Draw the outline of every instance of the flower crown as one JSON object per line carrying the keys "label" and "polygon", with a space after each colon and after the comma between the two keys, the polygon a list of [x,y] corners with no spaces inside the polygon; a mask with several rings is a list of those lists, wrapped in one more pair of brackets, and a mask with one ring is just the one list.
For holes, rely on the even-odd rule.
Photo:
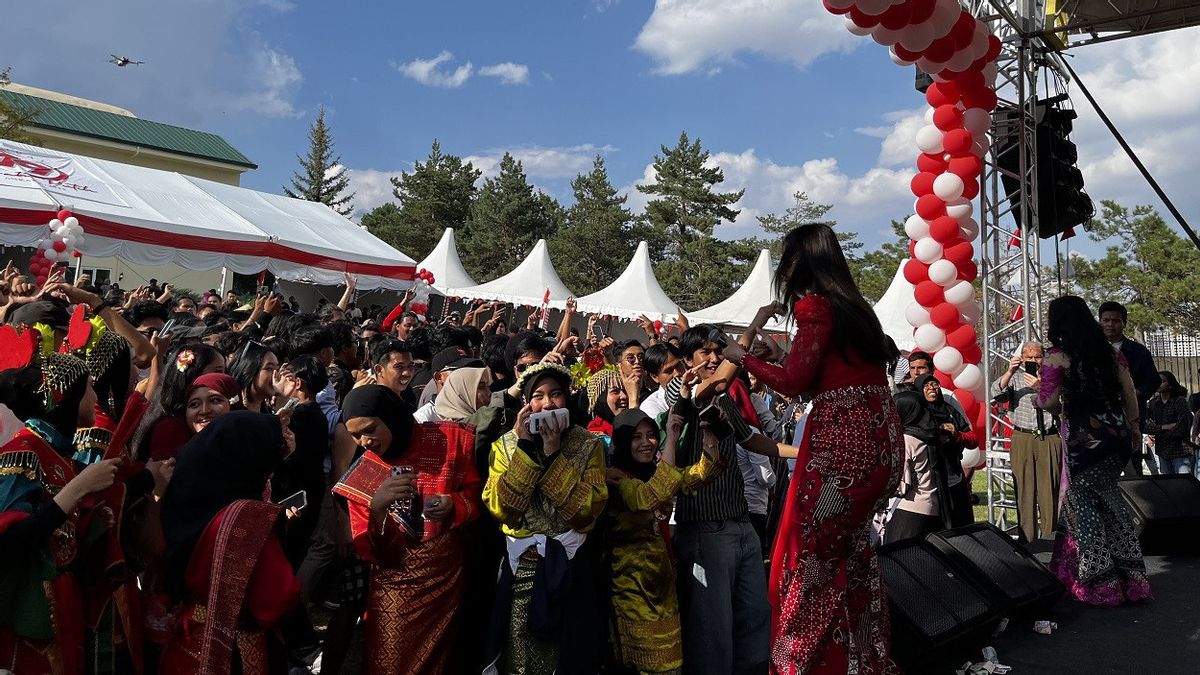
{"label": "flower crown", "polygon": [[540,362],[529,367],[521,374],[516,383],[518,388],[522,389],[535,377],[542,373],[551,372],[557,373],[563,376],[569,381],[573,380],[571,371],[564,366],[559,364],[546,362]]}

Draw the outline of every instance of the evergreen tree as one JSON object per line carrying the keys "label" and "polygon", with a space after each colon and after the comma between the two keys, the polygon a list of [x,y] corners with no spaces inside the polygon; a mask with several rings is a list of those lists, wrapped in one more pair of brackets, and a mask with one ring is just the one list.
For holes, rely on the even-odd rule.
{"label": "evergreen tree", "polygon": [[372,230],[374,234],[418,260],[423,259],[433,250],[447,226],[462,230],[470,214],[471,203],[477,192],[475,183],[481,173],[469,162],[465,162],[458,156],[442,153],[439,141],[435,138],[429,155],[424,162],[415,161],[413,170],[392,178],[393,192],[400,206],[394,211],[387,211],[387,227],[380,230],[387,233],[386,237]]}
{"label": "evergreen tree", "polygon": [[[772,213],[756,217],[760,225],[767,234],[761,248],[768,248],[774,262],[779,262],[782,251],[782,239],[794,228],[807,223],[818,222],[827,222],[832,224],[836,222],[825,219],[833,205],[815,203],[803,191],[798,191],[793,194],[794,202],[783,214]],[[855,233],[839,233],[839,240],[845,244],[854,240]]]}
{"label": "evergreen tree", "polygon": [[310,148],[307,156],[296,156],[302,169],[294,173],[290,188],[284,187],[284,193],[289,197],[324,203],[344,216],[349,216],[353,211],[352,200],[355,194],[341,195],[350,186],[345,167],[340,164],[340,157],[334,157],[332,137],[325,123],[325,110],[321,108],[309,133]]}
{"label": "evergreen tree", "polygon": [[498,175],[494,178],[488,178],[472,205],[462,240],[463,265],[473,278],[483,281],[494,279],[511,270],[522,261],[539,239],[549,239],[555,234],[563,217],[562,208],[553,198],[536,189],[529,183],[521,163],[506,152],[500,163]]}
{"label": "evergreen tree", "polygon": [[566,211],[563,225],[549,242],[551,256],[564,283],[576,293],[582,296],[599,290],[612,283],[623,270],[636,248],[638,240],[633,230],[634,216],[624,207],[628,197],[620,195],[611,184],[602,157],[596,156],[591,173],[579,175],[571,182],[576,203]]}
{"label": "evergreen tree", "polygon": [[[10,105],[0,98],[0,138],[17,142],[33,145],[41,145],[33,138],[24,132],[24,128],[35,120],[41,111],[36,109],[19,109]],[[0,71],[0,89],[11,84],[9,67]]]}
{"label": "evergreen tree", "polygon": [[363,214],[360,220],[360,225],[373,235],[386,242],[416,260],[422,260],[428,252],[418,256],[415,251],[410,250],[409,240],[403,235],[406,231],[401,214],[401,208],[393,202],[387,202],[370,210]]}

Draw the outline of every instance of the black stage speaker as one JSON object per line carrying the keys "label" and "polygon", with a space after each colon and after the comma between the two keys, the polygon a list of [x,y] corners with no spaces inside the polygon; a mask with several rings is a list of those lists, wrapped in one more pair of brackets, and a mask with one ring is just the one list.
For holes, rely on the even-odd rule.
{"label": "black stage speaker", "polygon": [[1174,475],[1121,477],[1118,484],[1122,495],[1133,511],[1135,524],[1138,528],[1143,547],[1147,552],[1162,553],[1192,552],[1197,549],[1196,533],[1200,530],[1200,482],[1194,476],[1180,474]]}
{"label": "black stage speaker", "polygon": [[880,568],[890,603],[893,658],[901,668],[910,673],[928,673],[936,665],[961,664],[963,656],[970,658],[977,655],[1002,617],[989,602],[984,592],[958,572],[948,558],[926,540],[911,539],[882,546],[878,550]]}
{"label": "black stage speaker", "polygon": [[1029,617],[1037,619],[1046,619],[1045,613],[1064,595],[1065,587],[1049,570],[1002,531],[993,525],[985,522],[929,535],[928,541],[948,558],[958,571],[984,590],[986,597],[1002,616],[1013,619]]}

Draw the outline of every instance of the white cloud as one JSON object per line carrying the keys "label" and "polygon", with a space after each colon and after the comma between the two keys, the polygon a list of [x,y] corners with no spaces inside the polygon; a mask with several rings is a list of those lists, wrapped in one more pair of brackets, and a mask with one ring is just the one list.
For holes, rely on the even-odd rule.
{"label": "white cloud", "polygon": [[525,173],[531,178],[555,179],[572,177],[591,170],[593,159],[598,154],[603,155],[615,152],[616,148],[610,145],[581,144],[574,146],[549,147],[543,146],[527,146],[491,149],[464,157],[464,161],[469,161],[478,169],[482,171],[481,179],[496,176],[499,171],[499,162],[506,151],[522,163]]}
{"label": "white cloud", "polygon": [[454,60],[454,54],[445,50],[432,59],[415,59],[409,62],[395,66],[403,75],[424,85],[442,88],[457,88],[463,86],[473,74],[474,68],[470,61],[460,66],[450,69],[444,69],[440,66]]}
{"label": "white cloud", "polygon": [[299,117],[304,113],[295,108],[294,99],[302,81],[303,77],[293,58],[281,51],[270,47],[262,47],[251,55],[249,70],[251,80],[255,85],[252,91],[231,98],[230,107],[237,110],[245,110],[258,113],[269,117]]}
{"label": "white cloud", "polygon": [[863,135],[882,139],[880,152],[877,162],[879,166],[892,167],[901,165],[914,166],[917,152],[914,139],[918,130],[924,126],[923,110],[907,110],[884,114],[883,119],[892,124],[883,126],[860,128],[854,131]]}
{"label": "white cloud", "polygon": [[355,193],[354,203],[356,220],[361,214],[385,203],[394,201],[392,191],[393,187],[390,181],[391,177],[400,175],[401,171],[385,171],[373,169],[353,169],[347,168],[346,174],[350,180],[348,191]]}
{"label": "white cloud", "polygon": [[841,18],[827,13],[821,3],[810,0],[657,0],[653,12],[640,31],[634,46],[655,60],[659,74],[676,75],[698,71],[711,73],[721,64],[734,62],[739,53],[751,52],[803,67],[824,54],[837,51],[848,51],[863,41],[844,30]]}
{"label": "white cloud", "polygon": [[478,72],[481,76],[494,77],[498,78],[503,84],[529,84],[529,69],[527,65],[507,62],[481,67]]}

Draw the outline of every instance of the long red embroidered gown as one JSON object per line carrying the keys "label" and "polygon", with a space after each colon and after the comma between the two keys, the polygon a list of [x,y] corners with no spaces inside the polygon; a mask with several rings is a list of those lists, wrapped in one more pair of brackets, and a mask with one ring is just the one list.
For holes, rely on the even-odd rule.
{"label": "long red embroidered gown", "polygon": [[814,397],[774,547],[769,585],[772,608],[771,673],[870,674],[896,672],[889,658],[890,642],[888,608],[875,553],[870,543],[870,520],[896,488],[904,449],[903,432],[882,366],[864,364],[850,347],[845,355],[831,342],[832,312],[827,298],[810,294],[797,302],[794,311],[798,331],[782,367],[746,355],[743,366],[766,385],[785,395],[805,394]]}

